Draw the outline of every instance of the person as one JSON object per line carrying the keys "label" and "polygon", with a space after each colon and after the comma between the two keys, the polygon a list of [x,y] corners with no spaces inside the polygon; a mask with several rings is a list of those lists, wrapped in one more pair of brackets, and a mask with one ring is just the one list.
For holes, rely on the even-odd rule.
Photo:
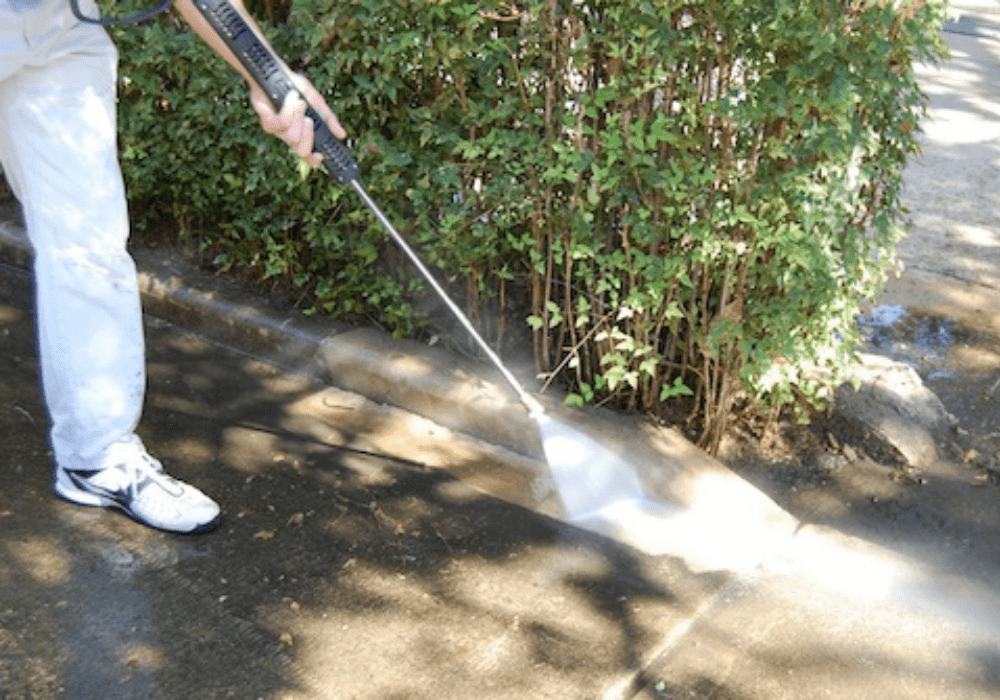
{"label": "person", "polygon": [[[113,508],[146,525],[169,532],[196,533],[213,530],[222,521],[219,504],[198,489],[169,476],[136,434],[146,390],[144,341],[136,268],[126,249],[129,227],[124,189],[117,153],[116,114],[117,50],[103,27],[78,19],[67,0],[0,0],[0,166],[24,213],[25,226],[33,250],[38,358],[42,392],[49,418],[49,440],[53,455],[53,489],[56,495],[75,504]],[[312,122],[305,117],[306,101],[293,96],[276,112],[189,0],[178,0],[175,7],[200,37],[250,82],[250,104],[265,131],[285,141],[295,153],[317,167],[322,157],[312,151]],[[339,139],[346,135],[329,107],[307,79],[296,77],[301,93]],[[78,8],[85,18],[99,16],[94,0],[81,0]],[[233,3],[256,33],[261,31],[238,0]]]}

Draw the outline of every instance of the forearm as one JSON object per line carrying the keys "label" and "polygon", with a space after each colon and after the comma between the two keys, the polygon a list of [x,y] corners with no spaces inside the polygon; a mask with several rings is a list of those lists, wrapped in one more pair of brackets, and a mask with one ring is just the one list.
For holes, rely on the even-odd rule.
{"label": "forearm", "polygon": [[346,134],[332,111],[322,96],[306,78],[292,72],[271,47],[260,27],[249,14],[241,0],[228,0],[250,28],[281,65],[299,92],[290,92],[283,105],[273,106],[263,91],[211,25],[194,5],[194,0],[175,0],[175,7],[197,35],[247,81],[250,91],[250,102],[265,131],[280,138],[290,145],[296,153],[314,166],[318,166],[322,161],[320,154],[312,152],[313,142],[313,125],[311,120],[305,117],[307,102],[336,138],[344,138]]}
{"label": "forearm", "polygon": [[[175,0],[174,6],[197,35],[214,51],[221,56],[224,60],[244,77],[250,87],[254,87],[254,82],[249,74],[240,63],[230,49],[194,5],[194,0]],[[266,46],[271,46],[259,26],[246,9],[241,0],[229,0],[230,4],[237,10],[251,29]]]}

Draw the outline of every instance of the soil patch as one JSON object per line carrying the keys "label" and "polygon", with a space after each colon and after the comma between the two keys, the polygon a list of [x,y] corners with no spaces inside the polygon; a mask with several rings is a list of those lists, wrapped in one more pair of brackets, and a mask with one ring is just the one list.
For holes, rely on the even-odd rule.
{"label": "soil patch", "polygon": [[745,429],[733,431],[725,440],[720,459],[803,521],[832,525],[864,535],[888,531],[916,543],[925,540],[958,545],[969,540],[979,527],[994,531],[1000,526],[996,505],[1000,483],[1000,431],[996,423],[1000,393],[1000,343],[994,335],[966,328],[952,319],[905,313],[898,322],[869,336],[866,351],[884,355],[915,367],[927,387],[936,393],[957,424],[939,437],[941,458],[924,470],[909,469],[884,451],[878,440],[830,413],[816,416],[809,425],[800,425],[787,416],[757,435]]}

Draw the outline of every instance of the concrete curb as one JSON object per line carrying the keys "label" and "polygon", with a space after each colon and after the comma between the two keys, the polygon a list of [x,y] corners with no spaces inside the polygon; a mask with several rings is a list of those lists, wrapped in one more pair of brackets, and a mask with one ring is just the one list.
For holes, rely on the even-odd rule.
{"label": "concrete curb", "polygon": [[[936,394],[929,390],[913,367],[878,355],[859,353],[861,363],[850,372],[851,379],[859,384],[855,390],[850,381],[840,386],[836,394],[832,411],[846,424],[856,424],[876,438],[889,453],[883,457],[891,461],[902,460],[909,468],[926,469],[939,459],[938,438],[944,435],[950,426],[958,422],[947,411]],[[839,437],[850,440],[848,434]]]}
{"label": "concrete curb", "polygon": [[542,446],[537,436],[538,427],[520,402],[516,399],[495,369],[413,341],[387,339],[385,334],[375,329],[359,329],[324,338],[318,349],[318,360],[329,381],[336,386],[363,395],[376,402],[394,405],[432,420],[446,427],[492,443],[533,459],[544,460]]}

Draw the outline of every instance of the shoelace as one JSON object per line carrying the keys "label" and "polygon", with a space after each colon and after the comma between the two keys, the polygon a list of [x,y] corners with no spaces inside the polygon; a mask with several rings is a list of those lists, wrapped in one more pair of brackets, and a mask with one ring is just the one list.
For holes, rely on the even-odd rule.
{"label": "shoelace", "polygon": [[109,447],[105,459],[107,464],[118,466],[124,470],[130,484],[137,486],[145,480],[149,480],[159,483],[164,487],[173,486],[175,480],[164,472],[162,464],[157,460],[149,455],[140,439],[134,434],[118,441]]}

